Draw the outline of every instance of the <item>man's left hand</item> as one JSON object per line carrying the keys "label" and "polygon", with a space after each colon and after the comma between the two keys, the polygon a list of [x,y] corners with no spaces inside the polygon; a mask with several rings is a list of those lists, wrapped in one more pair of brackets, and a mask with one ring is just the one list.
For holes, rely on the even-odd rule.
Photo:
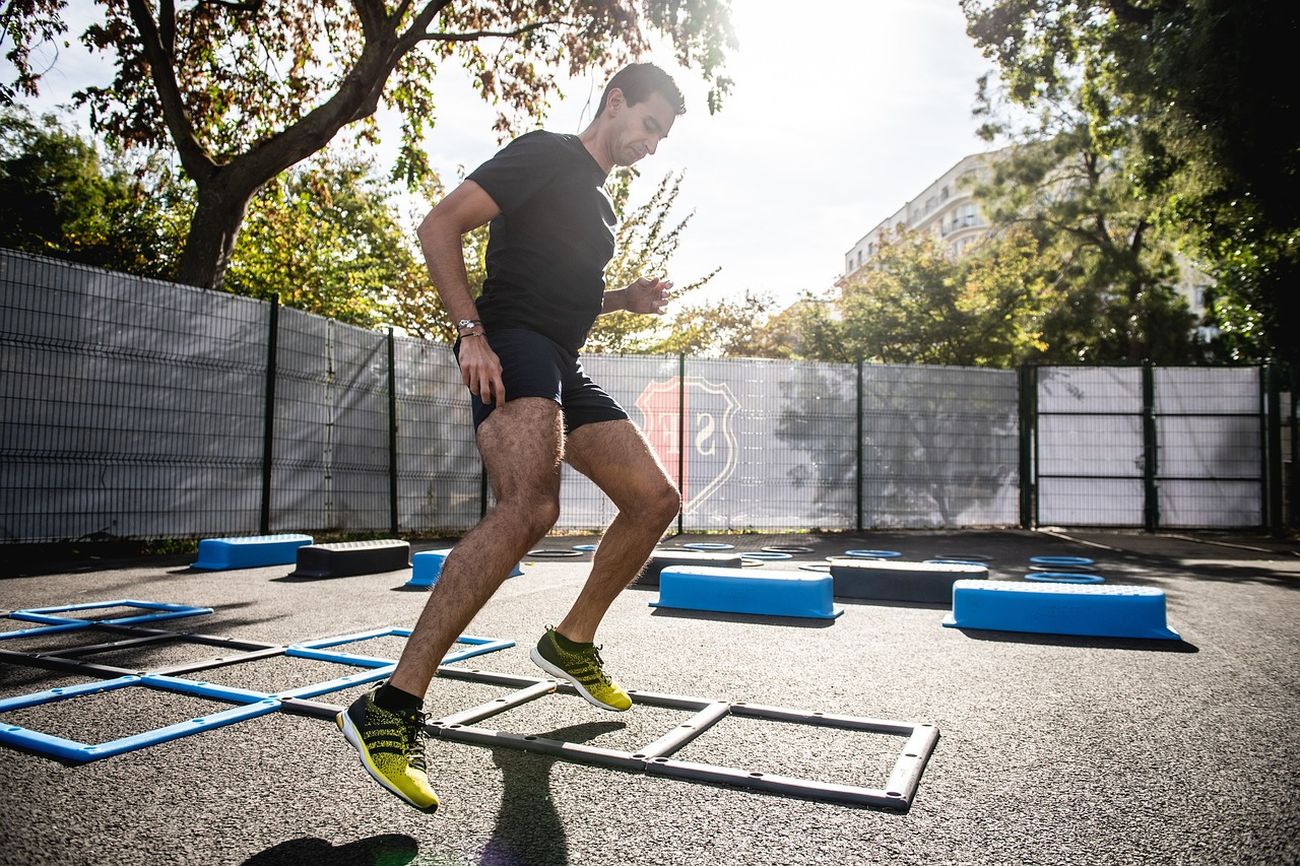
{"label": "man's left hand", "polygon": [[625,309],[630,312],[639,313],[662,314],[669,300],[669,291],[672,287],[673,282],[641,277],[624,289]]}

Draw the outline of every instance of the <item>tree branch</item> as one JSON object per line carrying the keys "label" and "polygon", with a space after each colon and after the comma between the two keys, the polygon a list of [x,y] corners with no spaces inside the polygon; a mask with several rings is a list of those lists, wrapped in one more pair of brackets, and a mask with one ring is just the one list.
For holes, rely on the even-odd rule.
{"label": "tree branch", "polygon": [[164,51],[170,56],[174,56],[176,31],[175,8],[173,0],[161,0],[159,7],[160,40]]}
{"label": "tree branch", "polygon": [[[391,74],[401,60],[420,40],[411,38],[411,31],[400,35],[395,30],[396,18],[386,15],[382,0],[353,0],[353,5],[362,19],[365,42],[362,52],[333,95],[289,126],[236,159],[256,185],[255,189],[282,171],[319,150],[345,125],[373,114]],[[411,26],[422,31],[436,15],[449,5],[452,0],[434,0],[422,9]],[[144,0],[130,0],[135,4]]]}
{"label": "tree branch", "polygon": [[141,37],[141,45],[160,99],[163,117],[185,169],[200,184],[212,175],[217,166],[208,152],[196,136],[184,104],[174,72],[171,53],[166,49],[145,0],[127,0],[132,19]]}
{"label": "tree branch", "polygon": [[[414,18],[406,32],[401,35],[400,40],[404,50],[408,50],[419,43],[433,20],[445,8],[450,5],[451,0],[434,0],[426,5]],[[409,8],[411,0],[403,0],[391,19],[394,27],[400,16]]]}
{"label": "tree branch", "polygon": [[199,5],[219,6],[234,12],[244,12],[255,13],[261,10],[265,0],[245,0],[245,2],[236,2],[236,0],[200,0]]}
{"label": "tree branch", "polygon": [[392,24],[387,17],[383,3],[379,0],[353,0],[353,7],[357,14],[361,24],[364,40],[368,44],[372,41],[380,38],[383,32],[392,30]]}
{"label": "tree branch", "polygon": [[424,33],[418,38],[422,41],[467,42],[489,37],[502,37],[507,38],[516,37],[535,30],[550,26],[562,25],[563,21],[553,20],[531,23],[509,31],[473,31],[461,33]]}

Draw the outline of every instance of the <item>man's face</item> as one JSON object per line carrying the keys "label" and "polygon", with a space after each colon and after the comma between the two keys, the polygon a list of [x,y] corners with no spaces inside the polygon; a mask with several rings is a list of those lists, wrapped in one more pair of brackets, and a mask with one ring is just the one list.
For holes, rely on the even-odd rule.
{"label": "man's face", "polygon": [[632,106],[626,105],[619,93],[620,109],[616,117],[612,156],[614,164],[630,166],[645,156],[656,152],[659,142],[667,137],[677,114],[662,94],[654,91],[648,98]]}

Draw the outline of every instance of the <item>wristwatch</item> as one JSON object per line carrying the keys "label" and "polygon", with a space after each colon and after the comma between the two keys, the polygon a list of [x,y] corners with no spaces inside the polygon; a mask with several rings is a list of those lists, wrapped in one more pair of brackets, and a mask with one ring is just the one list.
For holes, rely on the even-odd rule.
{"label": "wristwatch", "polygon": [[456,322],[456,328],[458,337],[462,338],[472,336],[485,336],[485,331],[480,320],[472,319],[463,319]]}

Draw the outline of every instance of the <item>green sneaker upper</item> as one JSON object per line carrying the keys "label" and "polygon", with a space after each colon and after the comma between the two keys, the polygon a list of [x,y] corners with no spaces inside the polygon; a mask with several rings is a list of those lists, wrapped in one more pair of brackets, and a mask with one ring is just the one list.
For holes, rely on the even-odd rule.
{"label": "green sneaker upper", "polygon": [[393,712],[377,705],[374,701],[375,689],[358,698],[347,710],[338,715],[337,724],[357,751],[363,766],[372,777],[391,792],[417,808],[427,811],[435,811],[440,802],[428,783],[426,760],[421,735],[427,716],[417,710],[405,713]]}
{"label": "green sneaker upper", "polygon": [[549,627],[531,654],[532,660],[542,669],[573,684],[584,698],[594,705],[608,710],[621,711],[630,709],[632,702],[627,692],[616,683],[605,673],[598,646],[588,643],[581,644],[569,641],[558,635],[554,628]]}

